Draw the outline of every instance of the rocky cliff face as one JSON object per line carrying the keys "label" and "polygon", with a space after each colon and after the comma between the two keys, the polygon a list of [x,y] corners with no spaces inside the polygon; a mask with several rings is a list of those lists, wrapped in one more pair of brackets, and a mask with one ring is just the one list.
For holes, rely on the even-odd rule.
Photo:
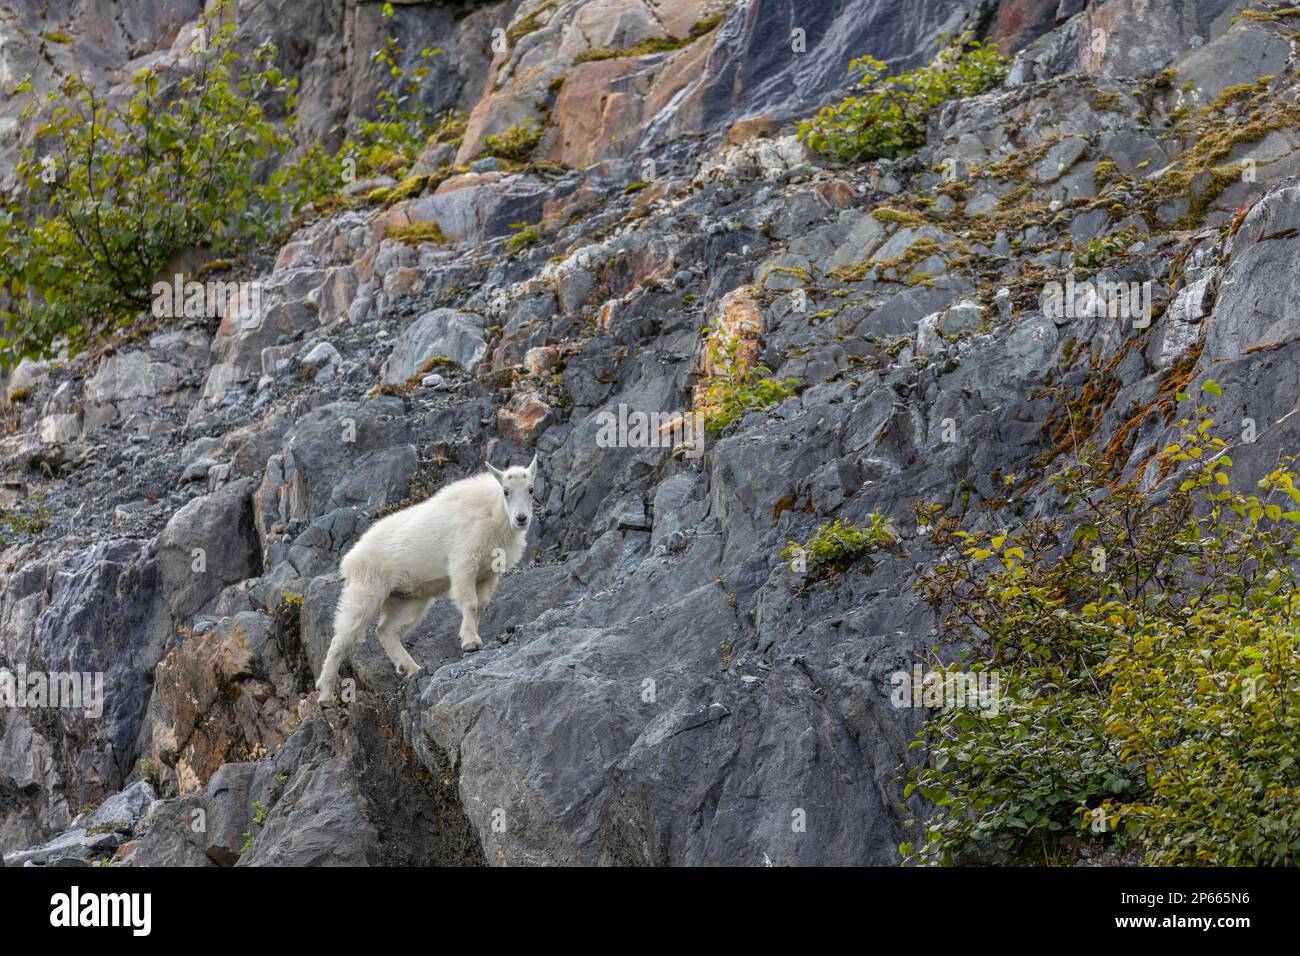
{"label": "rocky cliff face", "polygon": [[[359,207],[312,221],[248,275],[264,289],[257,321],[190,322],[118,342],[58,366],[24,364],[4,380],[0,666],[105,674],[104,711],[0,709],[0,843],[7,863],[114,860],[137,864],[893,864],[906,813],[897,779],[925,711],[892,707],[890,677],[944,642],[913,586],[934,556],[912,513],[915,501],[947,504],[975,528],[1060,508],[1046,475],[1088,440],[1103,449],[1108,468],[1160,495],[1162,475],[1145,465],[1171,434],[1173,393],[1211,375],[1224,386],[1226,419],[1251,418],[1257,432],[1231,454],[1252,475],[1295,447],[1300,365],[1293,311],[1300,236],[1292,18],[1246,16],[1225,0],[1004,3],[752,0],[527,0],[519,4],[399,4],[396,14],[412,42],[448,49],[427,95],[470,112],[459,156],[426,156],[425,166],[474,161],[390,208]],[[354,657],[355,701],[322,709],[307,691],[329,639],[339,558],[372,520],[492,461],[523,463],[536,451],[545,478],[529,553],[483,615],[484,652],[460,656],[454,611],[441,603],[407,642],[423,673],[400,681],[373,640]],[[932,54],[938,32],[968,24],[1020,54],[1003,88],[944,107],[917,155],[845,167],[805,153],[790,123],[842,92],[848,58],[868,52],[908,65]],[[79,4],[6,13],[0,95],[26,71],[48,81],[75,63],[117,83],[127,69],[173,57],[199,5],[140,1],[99,22]],[[243,37],[279,36],[315,107],[309,133],[327,138],[365,102],[377,4],[238,4],[233,11]],[[706,437],[703,448],[602,447],[603,413],[691,410],[705,365],[705,330],[727,329],[801,393]],[[833,517],[863,525],[877,511],[895,520],[902,540],[871,563],[819,582],[794,573],[779,552]],[[1091,244],[1114,250],[1091,279],[1151,283],[1154,321],[1047,314],[1040,295]],[[530,117],[546,127],[534,165],[520,171],[477,159],[484,137]],[[386,239],[387,225],[433,221],[446,245]],[[652,39],[682,41],[647,56],[579,57]],[[536,224],[538,242],[508,251],[514,223]],[[10,145],[25,135],[8,100],[0,115]]]}

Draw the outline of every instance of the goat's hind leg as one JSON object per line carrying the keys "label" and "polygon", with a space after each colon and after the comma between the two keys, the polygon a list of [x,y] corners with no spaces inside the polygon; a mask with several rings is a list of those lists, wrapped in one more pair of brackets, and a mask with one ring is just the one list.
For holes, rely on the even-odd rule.
{"label": "goat's hind leg", "polygon": [[433,599],[392,596],[385,602],[377,632],[378,640],[401,676],[411,677],[417,673],[421,668],[401,643],[406,634],[423,619]]}
{"label": "goat's hind leg", "polygon": [[333,698],[336,687],[338,672],[344,660],[349,657],[353,647],[364,635],[370,622],[379,611],[385,596],[359,580],[346,581],[335,615],[333,637],[316,684],[321,699]]}

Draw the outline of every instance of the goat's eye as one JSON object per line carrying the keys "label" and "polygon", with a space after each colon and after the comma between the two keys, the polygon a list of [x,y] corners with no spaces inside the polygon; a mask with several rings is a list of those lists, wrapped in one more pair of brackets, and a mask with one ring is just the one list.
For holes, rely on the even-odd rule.
{"label": "goat's eye", "polygon": [[509,497],[509,492],[508,490],[504,490],[504,496],[507,500]]}

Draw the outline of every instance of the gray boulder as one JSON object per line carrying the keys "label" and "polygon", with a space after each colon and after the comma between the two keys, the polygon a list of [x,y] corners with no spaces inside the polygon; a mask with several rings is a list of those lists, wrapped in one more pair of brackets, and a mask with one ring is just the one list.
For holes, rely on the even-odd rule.
{"label": "gray boulder", "polygon": [[421,371],[433,359],[444,356],[466,370],[473,370],[486,353],[485,320],[481,315],[448,308],[439,308],[422,315],[398,336],[381,372],[382,381],[397,384],[403,383]]}
{"label": "gray boulder", "polygon": [[228,585],[260,574],[261,563],[253,521],[251,497],[255,482],[250,477],[232,483],[213,493],[193,500],[174,515],[159,538],[158,549],[162,583],[168,604],[176,618],[184,620],[203,608]]}

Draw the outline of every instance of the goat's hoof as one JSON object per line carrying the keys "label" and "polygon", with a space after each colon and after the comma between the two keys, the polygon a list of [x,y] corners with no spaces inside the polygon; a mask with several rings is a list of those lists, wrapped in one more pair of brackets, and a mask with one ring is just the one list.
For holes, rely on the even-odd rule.
{"label": "goat's hoof", "polygon": [[409,678],[418,674],[421,668],[418,664],[412,663],[408,665],[399,664],[395,666],[396,671],[399,677]]}
{"label": "goat's hoof", "polygon": [[482,646],[481,640],[477,638],[469,641],[462,641],[461,648],[464,653],[472,653],[481,650]]}

